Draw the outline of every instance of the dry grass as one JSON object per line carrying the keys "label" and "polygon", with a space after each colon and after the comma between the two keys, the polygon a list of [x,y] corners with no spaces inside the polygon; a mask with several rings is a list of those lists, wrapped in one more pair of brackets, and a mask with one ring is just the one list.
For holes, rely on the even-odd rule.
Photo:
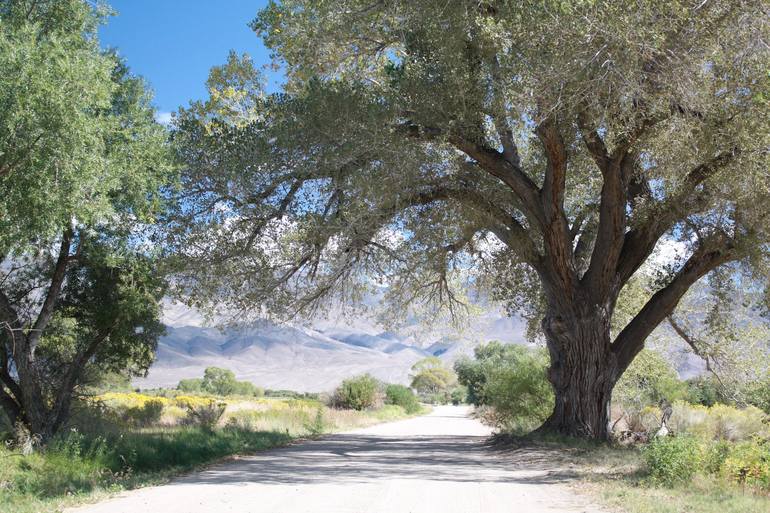
{"label": "dry grass", "polygon": [[[378,410],[360,411],[330,409],[317,401],[299,399],[261,398],[257,399],[188,397],[160,398],[133,394],[111,394],[98,400],[98,409],[92,404],[79,410],[73,431],[64,432],[46,451],[26,456],[0,446],[0,513],[48,513],[82,502],[93,501],[116,491],[162,482],[169,477],[234,454],[246,454],[278,446],[300,438],[361,427],[408,416],[400,406],[386,406]],[[227,404],[216,428],[194,425],[186,406],[203,407],[213,401]],[[137,423],[135,418],[125,418],[128,412],[140,410],[162,398],[162,412],[150,423]]]}

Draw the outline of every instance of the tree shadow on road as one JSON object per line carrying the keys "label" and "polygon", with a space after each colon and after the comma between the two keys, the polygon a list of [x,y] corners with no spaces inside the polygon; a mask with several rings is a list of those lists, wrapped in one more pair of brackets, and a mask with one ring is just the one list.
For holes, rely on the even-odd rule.
{"label": "tree shadow on road", "polygon": [[548,452],[522,450],[516,454],[507,451],[502,452],[489,446],[487,437],[459,436],[416,436],[411,438],[340,434],[239,459],[177,480],[174,484],[224,484],[233,485],[254,483],[284,485],[333,483],[338,484],[370,482],[392,479],[419,479],[460,482],[516,482],[534,485],[569,481],[576,478],[577,474],[563,465],[555,465]]}

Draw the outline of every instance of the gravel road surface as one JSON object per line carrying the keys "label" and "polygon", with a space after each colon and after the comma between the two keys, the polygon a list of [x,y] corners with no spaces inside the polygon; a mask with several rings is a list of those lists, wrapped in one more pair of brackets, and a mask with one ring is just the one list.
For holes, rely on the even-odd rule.
{"label": "gravel road surface", "polygon": [[126,492],[111,500],[70,511],[84,513],[411,513],[607,513],[576,492],[576,482],[546,456],[534,454],[517,455],[492,449],[485,444],[490,430],[477,421],[467,417],[468,408],[442,405],[428,415],[375,426],[240,458],[176,479],[165,485]]}

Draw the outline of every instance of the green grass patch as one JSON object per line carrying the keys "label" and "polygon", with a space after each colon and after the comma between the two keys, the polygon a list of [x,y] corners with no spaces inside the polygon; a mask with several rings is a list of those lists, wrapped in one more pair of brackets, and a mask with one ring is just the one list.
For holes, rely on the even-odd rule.
{"label": "green grass patch", "polygon": [[233,454],[252,453],[289,443],[294,437],[282,432],[254,432],[231,428],[209,431],[199,427],[180,427],[124,433],[116,437],[88,437],[75,432],[59,438],[43,451],[26,456],[0,448],[0,513],[10,512],[55,511],[66,505],[91,497],[96,498],[106,493],[159,482],[170,476]]}
{"label": "green grass patch", "polygon": [[384,406],[371,412],[372,416],[379,422],[385,422],[398,420],[408,416],[425,414],[429,412],[430,408],[423,406],[421,406],[417,409],[407,413],[403,407],[396,405],[384,405]]}
{"label": "green grass patch", "polygon": [[63,433],[43,450],[24,456],[0,444],[0,513],[44,513],[56,511],[84,502],[99,500],[119,491],[163,482],[170,477],[235,454],[249,454],[284,445],[293,440],[409,417],[401,406],[387,405],[380,409],[363,411],[327,409],[315,400],[275,400],[266,408],[237,410],[222,420],[223,427],[214,428],[192,425],[161,426],[139,428],[134,424],[117,424],[89,410],[79,415],[79,429]]}
{"label": "green grass patch", "polygon": [[[668,459],[655,457],[665,445],[661,444],[655,450],[655,454],[634,447],[618,448],[607,445],[573,451],[568,458],[572,463],[577,463],[584,480],[598,497],[613,511],[622,511],[626,513],[754,513],[770,511],[770,497],[760,489],[728,480],[722,473],[712,474],[706,470],[707,463],[698,463],[695,474],[683,480],[672,478],[675,465],[669,465]],[[652,457],[658,472],[648,466]],[[666,471],[661,475],[661,468]]]}
{"label": "green grass patch", "polygon": [[597,490],[604,502],[610,506],[629,513],[756,513],[770,511],[770,497],[753,494],[734,485],[728,484],[709,476],[697,476],[689,484],[676,486],[669,488],[656,486],[648,481],[635,479],[604,479],[596,482]]}

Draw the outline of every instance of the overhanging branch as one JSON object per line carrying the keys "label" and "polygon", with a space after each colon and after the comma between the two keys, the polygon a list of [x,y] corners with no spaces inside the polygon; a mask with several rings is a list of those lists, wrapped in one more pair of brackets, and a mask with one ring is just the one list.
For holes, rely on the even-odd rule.
{"label": "overhanging branch", "polygon": [[710,160],[691,169],[687,174],[677,192],[657,204],[648,215],[647,220],[625,234],[621,253],[618,262],[617,271],[620,282],[624,283],[633,275],[649,256],[657,243],[664,234],[673,228],[676,223],[690,213],[694,212],[700,206],[707,203],[708,197],[707,193],[697,191],[698,186],[735,160],[740,153],[739,149],[735,148],[720,153]]}
{"label": "overhanging branch", "polygon": [[517,167],[507,160],[499,151],[467,140],[457,135],[449,136],[449,142],[458,149],[477,162],[484,171],[505,183],[514,193],[521,203],[523,212],[530,221],[531,225],[542,229],[545,221],[540,200],[540,195],[538,187],[522,169]]}
{"label": "overhanging branch", "polygon": [[729,242],[716,249],[700,249],[693,254],[669,284],[655,293],[638,313],[618,335],[612,345],[612,350],[617,358],[619,376],[623,372],[642,348],[646,339],[658,325],[672,313],[681,299],[693,284],[713,269],[736,258],[736,253]]}

